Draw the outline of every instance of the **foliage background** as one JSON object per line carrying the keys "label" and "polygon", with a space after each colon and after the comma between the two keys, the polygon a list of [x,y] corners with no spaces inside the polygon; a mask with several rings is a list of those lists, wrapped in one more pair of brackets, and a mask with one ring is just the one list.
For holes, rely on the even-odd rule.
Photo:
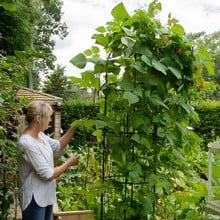
{"label": "foliage background", "polygon": [[[202,105],[197,96],[193,105],[201,120],[197,122],[190,120],[190,126],[194,126],[194,131],[186,134],[193,151],[186,148],[169,151],[169,146],[153,152],[148,159],[153,162],[150,171],[154,170],[155,160],[161,167],[170,169],[178,177],[178,181],[168,181],[163,174],[164,170],[157,170],[157,175],[151,175],[149,185],[128,201],[120,197],[124,189],[119,181],[104,181],[103,176],[103,161],[107,161],[105,169],[108,175],[124,174],[131,182],[130,186],[135,186],[143,176],[143,166],[140,162],[123,164],[120,155],[125,153],[127,149],[118,145],[113,155],[111,151],[112,145],[108,145],[107,151],[103,151],[102,138],[103,132],[115,130],[115,125],[124,110],[129,116],[131,107],[134,113],[134,106],[143,98],[141,90],[137,90],[127,81],[136,79],[135,83],[141,82],[141,75],[144,71],[141,63],[157,72],[166,73],[167,60],[150,62],[152,57],[148,53],[140,58],[138,54],[140,48],[133,49],[134,42],[139,40],[130,27],[131,23],[124,23],[124,19],[129,17],[125,9],[121,7],[115,7],[112,13],[115,20],[109,22],[104,26],[98,27],[93,37],[97,44],[72,59],[72,63],[80,68],[85,67],[90,61],[95,69],[82,72],[82,79],[72,78],[72,83],[64,76],[65,68],[54,65],[55,58],[53,54],[54,42],[51,36],[56,35],[62,38],[67,35],[67,27],[61,21],[61,14],[62,1],[30,0],[7,1],[1,0],[0,5],[0,103],[1,107],[0,116],[0,217],[4,219],[9,216],[11,204],[16,203],[17,184],[16,151],[16,134],[17,118],[21,105],[16,98],[17,85],[24,85],[37,89],[41,87],[40,76],[50,74],[48,82],[43,89],[51,94],[57,95],[56,87],[64,90],[63,97],[71,100],[78,97],[93,100],[92,106],[86,102],[74,103],[69,102],[65,103],[63,113],[63,130],[67,129],[68,125],[75,119],[82,119],[84,126],[78,133],[71,143],[69,151],[81,153],[82,162],[77,169],[72,169],[58,181],[59,197],[60,206],[66,210],[92,208],[97,216],[103,216],[102,211],[106,211],[107,219],[117,219],[117,212],[121,216],[129,215],[134,217],[138,212],[145,216],[152,212],[156,216],[173,214],[179,219],[196,219],[203,214],[203,202],[207,194],[206,182],[207,166],[206,143],[217,138],[219,134],[218,123],[218,104],[208,103]],[[202,93],[202,98],[219,99],[219,32],[208,35],[204,33],[198,33],[182,37],[184,31],[175,18],[168,17],[169,27],[162,28],[156,20],[148,20],[149,27],[145,27],[140,15],[146,18],[144,13],[138,12],[135,17],[137,25],[141,23],[139,31],[145,33],[143,28],[152,28],[147,43],[151,42],[152,49],[159,58],[172,55],[176,62],[179,56],[185,62],[188,56],[185,52],[191,47],[186,39],[191,39],[197,47],[196,59],[192,59],[193,82],[185,77],[186,87],[191,89],[187,91],[197,95]],[[177,69],[169,69],[169,79],[172,86],[154,78],[149,84],[159,89],[170,88],[175,84],[175,89],[180,89],[180,73]],[[164,100],[163,91],[159,93],[162,97],[148,95],[153,106],[161,110],[162,115],[167,104]],[[161,5],[155,0],[148,11],[150,18],[161,9]],[[119,65],[124,66],[129,66],[123,77],[124,81],[118,84]],[[91,128],[95,128],[94,124],[91,119],[97,120],[101,129],[91,135]],[[100,109],[102,114],[106,109],[113,120],[96,114]],[[102,59],[100,55],[100,47],[106,51],[108,60]],[[215,75],[209,75],[213,71],[209,53],[211,54],[215,65]],[[110,105],[107,110],[105,107],[103,96],[108,97]],[[164,137],[164,132],[158,132],[156,135],[161,141]],[[159,198],[155,207],[159,208],[156,214],[152,208],[156,204],[154,198]],[[171,161],[181,172],[176,173],[171,165]],[[136,122],[136,130],[139,124],[144,132],[142,121]],[[130,65],[137,57],[141,62]],[[86,87],[94,92],[94,96],[87,92]],[[132,53],[137,53],[135,59],[129,57]],[[60,160],[65,160],[68,153],[66,152]],[[164,125],[160,124],[160,131],[164,131]],[[134,136],[132,140],[138,142],[138,136]],[[172,132],[169,136],[169,142],[173,139]],[[104,72],[108,74],[108,83],[105,77]],[[189,106],[181,106],[187,111]],[[120,101],[119,99],[123,93],[124,97]],[[117,131],[111,140],[117,136]],[[107,201],[106,205],[104,210],[103,204]],[[118,87],[122,90],[117,93]],[[161,39],[156,37],[164,35]],[[182,175],[183,169],[186,176]],[[112,194],[116,196],[114,201]],[[143,209],[147,212],[139,212]],[[122,55],[121,59],[117,58]]]}
{"label": "foliage background", "polygon": [[[107,22],[105,26],[99,26],[93,38],[98,46],[94,46],[77,55],[71,60],[72,64],[83,70],[89,62],[93,64],[93,68],[81,72],[81,78],[71,77],[74,82],[87,87],[96,89],[100,94],[99,98],[100,111],[95,121],[96,128],[92,134],[97,137],[97,146],[95,152],[96,158],[100,158],[100,179],[97,183],[97,200],[100,206],[96,214],[96,219],[154,219],[158,218],[171,219],[200,219],[198,209],[202,196],[206,191],[205,183],[200,181],[200,177],[197,168],[202,163],[203,153],[199,146],[201,139],[193,132],[188,130],[189,121],[198,121],[198,116],[192,107],[190,101],[196,97],[204,87],[205,83],[202,74],[203,67],[205,67],[208,73],[214,73],[209,53],[203,47],[192,51],[192,44],[185,35],[184,29],[175,18],[168,16],[168,24],[165,28],[155,17],[161,9],[161,4],[154,0],[146,10],[137,10],[131,17],[127,12],[123,4],[118,4],[112,11],[113,21]],[[207,81],[206,88],[212,87]],[[102,56],[103,51],[106,55]],[[103,49],[100,53],[100,47]]]}

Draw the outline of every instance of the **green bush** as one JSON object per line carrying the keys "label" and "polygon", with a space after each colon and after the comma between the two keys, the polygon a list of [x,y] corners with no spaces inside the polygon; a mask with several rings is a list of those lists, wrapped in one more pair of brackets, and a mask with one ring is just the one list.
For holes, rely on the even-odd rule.
{"label": "green bush", "polygon": [[195,110],[198,114],[200,119],[198,123],[193,125],[194,131],[203,139],[202,148],[202,149],[207,150],[207,144],[212,141],[217,139],[220,135],[220,102],[218,101],[212,101],[208,100],[203,102],[195,103],[194,108],[195,106]]}
{"label": "green bush", "polygon": [[[68,129],[71,123],[72,122],[76,120],[83,119],[95,119],[99,108],[98,106],[95,106],[91,103],[87,101],[71,100],[67,101],[65,101],[64,104],[61,119],[61,124],[62,128],[64,131]],[[73,139],[71,140],[70,145],[74,150],[79,151],[83,151],[83,148],[88,145],[93,143],[95,139],[89,132],[77,130],[77,133]]]}

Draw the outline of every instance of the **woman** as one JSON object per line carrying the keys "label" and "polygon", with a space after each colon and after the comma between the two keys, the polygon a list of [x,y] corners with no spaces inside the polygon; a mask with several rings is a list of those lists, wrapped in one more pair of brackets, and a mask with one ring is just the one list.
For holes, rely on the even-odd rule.
{"label": "woman", "polygon": [[19,152],[18,156],[19,178],[20,185],[19,186],[19,199],[22,212],[22,220],[52,220],[52,213],[53,205],[56,200],[56,184],[55,179],[68,169],[68,167],[79,164],[79,155],[73,155],[63,164],[54,168],[53,151],[57,151],[64,150],[75,132],[76,128],[70,127],[64,135],[58,140],[53,139],[43,133],[48,127],[53,111],[49,104],[39,101],[32,101],[27,107],[24,113],[26,115],[27,127],[19,139]]}

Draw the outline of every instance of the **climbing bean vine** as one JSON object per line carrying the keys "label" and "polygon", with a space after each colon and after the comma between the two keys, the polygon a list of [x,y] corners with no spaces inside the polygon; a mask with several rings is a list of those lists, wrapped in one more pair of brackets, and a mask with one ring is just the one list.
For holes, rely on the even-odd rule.
{"label": "climbing bean vine", "polygon": [[177,20],[169,15],[167,24],[163,25],[157,18],[157,13],[162,10],[161,3],[155,0],[149,4],[147,9],[138,9],[131,16],[127,11],[123,3],[119,3],[112,10],[113,20],[98,28],[92,37],[95,41],[95,45],[72,58],[71,63],[82,70],[80,79],[72,75],[71,79],[82,86],[92,89],[98,93],[97,100],[101,110],[94,121],[94,128],[92,135],[97,136],[97,159],[100,159],[100,182],[96,181],[98,191],[96,213],[97,219],[158,219],[199,219],[198,209],[201,199],[206,193],[206,185],[199,178],[194,168],[200,164],[200,148],[199,143],[201,139],[194,133],[188,130],[191,121],[198,121],[198,116],[191,105],[191,101],[199,92],[199,85],[203,81],[201,73],[204,66],[211,74],[213,71],[212,64],[208,53],[202,49],[194,50],[192,42],[188,40],[184,29]]}

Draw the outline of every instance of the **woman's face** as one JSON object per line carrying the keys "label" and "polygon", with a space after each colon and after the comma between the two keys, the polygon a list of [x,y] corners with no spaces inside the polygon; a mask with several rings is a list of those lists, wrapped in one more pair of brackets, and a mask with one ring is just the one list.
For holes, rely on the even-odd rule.
{"label": "woman's face", "polygon": [[49,125],[49,124],[51,121],[51,113],[46,119],[46,125],[45,123],[46,128],[44,130],[48,129]]}
{"label": "woman's face", "polygon": [[41,130],[44,131],[48,129],[50,121],[51,121],[52,112],[49,113],[48,111],[46,115],[45,113],[45,115],[41,117]]}

